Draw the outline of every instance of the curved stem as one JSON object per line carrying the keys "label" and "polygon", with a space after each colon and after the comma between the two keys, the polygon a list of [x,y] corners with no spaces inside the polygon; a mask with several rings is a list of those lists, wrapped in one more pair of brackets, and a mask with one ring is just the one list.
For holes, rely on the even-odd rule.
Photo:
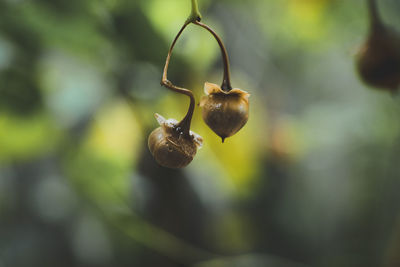
{"label": "curved stem", "polygon": [[189,23],[187,22],[185,22],[183,26],[182,26],[180,30],[174,39],[169,49],[167,56],[166,61],[163,72],[162,81],[162,85],[164,85],[163,83],[168,80],[167,77],[167,75],[169,64],[171,57],[173,49],[177,41],[181,35],[182,33]]}
{"label": "curved stem", "polygon": [[180,30],[174,39],[168,52],[168,53],[165,65],[161,82],[161,86],[162,85],[168,88],[173,91],[189,96],[190,100],[190,103],[188,111],[185,117],[178,123],[178,127],[180,127],[182,132],[186,135],[189,135],[190,129],[191,120],[194,112],[195,104],[195,100],[193,94],[190,90],[176,86],[169,81],[167,77],[168,68],[172,53],[174,47],[177,41],[186,27],[191,22],[185,22],[185,23]]}
{"label": "curved stem", "polygon": [[221,89],[225,91],[229,91],[232,89],[230,81],[230,80],[229,60],[227,51],[221,39],[215,31],[213,30],[207,25],[198,21],[193,22],[193,23],[201,27],[202,27],[211,33],[214,37],[218,43],[221,50],[221,52],[224,68],[223,80],[222,82]]}
{"label": "curved stem", "polygon": [[197,0],[191,0],[192,10],[191,8],[191,13],[188,18],[187,17],[186,23],[189,23],[197,21],[201,21],[202,16],[201,15],[199,11]]}
{"label": "curved stem", "polygon": [[376,1],[377,0],[367,0],[368,2],[368,8],[370,19],[371,30],[374,30],[382,26],[382,22],[378,12]]}

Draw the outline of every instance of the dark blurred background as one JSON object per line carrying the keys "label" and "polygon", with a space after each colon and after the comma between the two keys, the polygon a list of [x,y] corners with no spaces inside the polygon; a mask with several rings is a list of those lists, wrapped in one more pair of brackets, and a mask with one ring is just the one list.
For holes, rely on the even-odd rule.
{"label": "dark blurred background", "polygon": [[[182,170],[163,169],[155,163],[147,148],[147,135],[158,125],[153,116],[156,111],[167,118],[182,119],[188,107],[188,99],[159,86],[159,81],[169,45],[190,11],[190,0],[0,0],[0,267],[95,267],[143,266],[248,267],[268,266],[277,267],[317,266],[326,267],[400,267],[400,100],[388,93],[368,88],[358,78],[354,65],[354,55],[366,37],[369,25],[365,0],[217,0],[198,0],[204,21],[215,29],[225,41],[231,60],[233,86],[250,92],[251,109],[249,123],[237,134],[223,143],[202,121],[200,109],[196,108],[191,129],[204,137],[204,145],[190,165]],[[192,89],[198,102],[203,94],[203,82],[221,83],[222,68],[218,46],[208,33],[192,24],[184,33],[174,52],[168,77],[176,84]],[[400,0],[378,0],[380,12],[386,23],[400,31]]]}

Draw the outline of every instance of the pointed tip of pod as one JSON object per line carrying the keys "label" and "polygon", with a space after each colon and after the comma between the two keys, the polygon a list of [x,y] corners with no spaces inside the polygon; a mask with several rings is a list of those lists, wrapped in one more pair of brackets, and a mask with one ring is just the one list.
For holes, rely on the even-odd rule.
{"label": "pointed tip of pod", "polygon": [[225,137],[221,137],[222,141],[222,143],[224,143]]}

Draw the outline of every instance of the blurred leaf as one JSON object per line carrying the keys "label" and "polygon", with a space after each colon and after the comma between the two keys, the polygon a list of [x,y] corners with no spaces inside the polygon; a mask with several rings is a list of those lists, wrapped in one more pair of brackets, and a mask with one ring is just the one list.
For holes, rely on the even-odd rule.
{"label": "blurred leaf", "polygon": [[53,148],[59,140],[61,133],[56,130],[50,119],[46,114],[40,113],[29,117],[21,118],[17,116],[6,113],[0,114],[0,161],[7,162],[15,160],[25,160],[37,157]]}

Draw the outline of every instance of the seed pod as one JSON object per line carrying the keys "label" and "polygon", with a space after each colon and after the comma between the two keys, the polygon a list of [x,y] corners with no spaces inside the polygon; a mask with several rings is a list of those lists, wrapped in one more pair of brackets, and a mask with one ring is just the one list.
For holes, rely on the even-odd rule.
{"label": "seed pod", "polygon": [[368,0],[367,4],[368,4],[370,24],[370,33],[365,43],[358,52],[356,61],[357,69],[363,81],[370,86],[382,89],[388,90],[394,93],[398,90],[400,83],[400,37],[399,33],[388,27],[384,24],[379,16],[375,0]]}
{"label": "seed pod", "polygon": [[148,141],[148,148],[159,165],[169,168],[182,168],[188,165],[193,159],[197,151],[197,148],[201,148],[202,144],[202,137],[191,131],[186,135],[178,125],[178,121],[171,119],[167,120],[159,114],[154,114],[160,126],[153,131],[149,136]]}
{"label": "seed pod", "polygon": [[202,116],[207,125],[218,135],[222,138],[223,143],[224,139],[233,135],[241,129],[247,122],[249,114],[249,99],[250,94],[242,90],[236,88],[227,92],[222,90],[218,85],[206,82],[204,88],[206,95],[201,98],[200,105],[202,108]]}
{"label": "seed pod", "polygon": [[387,27],[381,27],[380,30],[373,31],[366,42],[359,52],[357,60],[357,67],[360,75],[364,82],[371,86],[396,92],[400,84],[400,35]]}

